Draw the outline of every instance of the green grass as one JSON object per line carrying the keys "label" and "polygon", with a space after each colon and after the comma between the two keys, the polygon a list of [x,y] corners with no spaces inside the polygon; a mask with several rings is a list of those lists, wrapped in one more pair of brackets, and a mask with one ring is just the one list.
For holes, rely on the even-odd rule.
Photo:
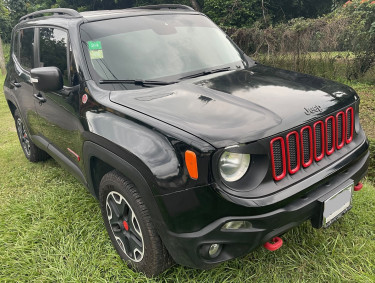
{"label": "green grass", "polygon": [[[3,96],[0,92],[0,167],[2,171],[0,175],[0,282],[30,281],[43,282],[177,282],[244,282],[249,280],[264,282],[289,282],[302,281],[325,282],[375,282],[375,219],[373,215],[375,208],[375,190],[370,181],[365,181],[363,191],[354,194],[354,207],[348,214],[328,229],[314,230],[308,222],[286,233],[283,237],[285,244],[279,251],[269,252],[261,247],[245,257],[227,262],[210,271],[202,271],[179,266],[175,266],[156,278],[148,279],[141,274],[134,273],[123,264],[112,247],[101,218],[98,203],[79,182],[52,160],[37,164],[29,163],[24,156],[18,141],[12,118]],[[373,111],[374,104],[368,100],[374,97],[375,92],[372,86],[358,85],[359,92],[370,94],[362,99],[363,115],[369,114],[370,124],[374,116]],[[0,77],[1,91],[4,77]]]}
{"label": "green grass", "polygon": [[269,55],[265,54],[258,54],[253,58],[263,64],[289,70],[302,72],[329,79],[345,83],[354,83],[354,81],[359,81],[366,84],[375,84],[375,65],[374,65],[364,73],[361,73],[357,63],[355,54],[351,52],[339,52],[311,52],[298,54],[290,53],[278,53]]}

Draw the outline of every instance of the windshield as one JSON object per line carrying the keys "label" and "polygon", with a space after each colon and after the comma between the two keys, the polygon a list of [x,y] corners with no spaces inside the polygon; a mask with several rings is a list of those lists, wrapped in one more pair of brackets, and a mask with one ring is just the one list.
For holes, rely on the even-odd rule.
{"label": "windshield", "polygon": [[199,71],[223,67],[234,68],[244,68],[244,62],[240,52],[220,29],[207,18],[200,15],[190,15],[174,14],[172,15],[153,15],[121,18],[88,23],[81,25],[81,39],[91,73],[97,81],[104,80],[135,80],[176,79]]}

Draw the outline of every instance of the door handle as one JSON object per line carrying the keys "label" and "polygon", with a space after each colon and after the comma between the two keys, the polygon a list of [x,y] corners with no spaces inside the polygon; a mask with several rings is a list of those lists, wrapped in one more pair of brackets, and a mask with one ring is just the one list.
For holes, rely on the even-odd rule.
{"label": "door handle", "polygon": [[11,85],[12,86],[17,88],[22,86],[21,85],[21,84],[15,81],[14,81],[10,83]]}
{"label": "door handle", "polygon": [[33,98],[35,98],[41,103],[47,102],[46,101],[46,99],[39,93],[37,94],[32,95],[35,97]]}

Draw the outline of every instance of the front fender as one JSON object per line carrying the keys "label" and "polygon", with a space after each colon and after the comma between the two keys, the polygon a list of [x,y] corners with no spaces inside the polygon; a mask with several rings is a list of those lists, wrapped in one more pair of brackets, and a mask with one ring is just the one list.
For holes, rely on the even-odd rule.
{"label": "front fender", "polygon": [[[86,140],[90,140],[102,145],[106,148],[117,154],[123,154],[126,161],[133,165],[138,164],[137,167],[143,176],[148,175],[147,179],[150,183],[154,195],[161,195],[175,192],[208,183],[207,175],[209,160],[211,151],[201,150],[192,142],[189,143],[175,133],[179,131],[186,135],[188,134],[167,124],[161,124],[161,127],[153,127],[139,120],[117,112],[105,111],[96,112],[94,111],[88,111],[85,116],[87,122],[88,130]],[[201,170],[205,170],[200,174],[201,178],[197,180],[193,180],[189,177],[184,160],[184,154],[187,149],[196,151]],[[116,148],[115,152],[112,148]]]}

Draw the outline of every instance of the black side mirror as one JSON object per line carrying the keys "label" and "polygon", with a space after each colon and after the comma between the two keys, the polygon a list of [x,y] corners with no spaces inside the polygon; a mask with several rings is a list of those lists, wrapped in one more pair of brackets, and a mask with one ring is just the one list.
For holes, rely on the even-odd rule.
{"label": "black side mirror", "polygon": [[62,89],[63,87],[63,79],[62,74],[59,68],[55,67],[41,67],[39,68],[35,68],[31,70],[31,81],[36,89],[39,91],[47,92],[48,91],[57,91]]}

